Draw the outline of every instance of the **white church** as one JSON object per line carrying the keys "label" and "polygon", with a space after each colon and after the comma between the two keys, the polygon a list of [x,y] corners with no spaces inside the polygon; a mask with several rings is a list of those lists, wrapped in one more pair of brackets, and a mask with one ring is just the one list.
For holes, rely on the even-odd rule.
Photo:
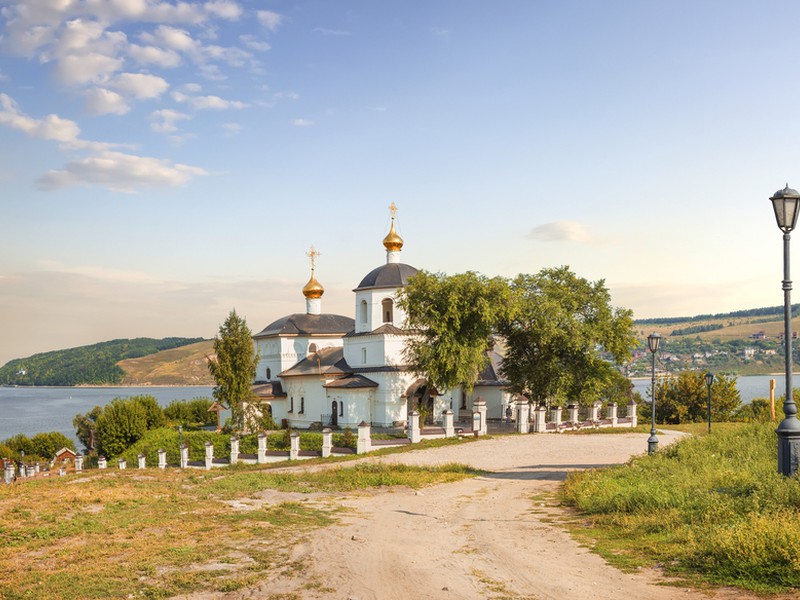
{"label": "white church", "polygon": [[259,358],[253,390],[262,407],[269,405],[274,420],[294,428],[308,428],[315,424],[337,427],[355,427],[363,421],[377,427],[403,427],[410,411],[421,409],[429,415],[428,421],[441,421],[443,410],[452,409],[458,419],[471,420],[473,401],[480,396],[487,402],[488,418],[502,418],[513,399],[499,373],[500,356],[493,352],[488,353],[489,361],[469,396],[461,389],[435,390],[404,365],[403,348],[411,333],[405,330],[405,315],[397,304],[397,294],[418,269],[400,261],[403,242],[395,227],[395,207],[392,203],[390,231],[383,240],[386,253],[385,263],[366,274],[354,290],[354,318],[322,312],[321,304],[324,288],[315,277],[315,259],[318,253],[311,247],[311,277],[302,291],[306,299],[306,311],[285,316],[274,321],[253,337],[256,353]]}

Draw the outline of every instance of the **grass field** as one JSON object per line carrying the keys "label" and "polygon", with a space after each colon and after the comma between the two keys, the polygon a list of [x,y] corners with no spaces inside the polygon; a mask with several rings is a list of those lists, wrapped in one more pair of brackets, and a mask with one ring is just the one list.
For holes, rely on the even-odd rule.
{"label": "grass field", "polygon": [[[315,473],[272,472],[263,468],[240,466],[221,471],[165,470],[86,471],[81,474],[23,482],[0,488],[0,597],[5,599],[28,598],[66,599],[143,597],[160,598],[202,590],[213,592],[233,591],[273,575],[303,571],[303,565],[290,559],[292,548],[315,530],[335,522],[339,511],[334,495],[383,486],[420,487],[463,479],[478,473],[459,464],[426,469],[402,466],[357,465],[347,468],[324,469]],[[280,492],[296,493],[290,499],[282,498]],[[308,581],[307,586],[323,585],[319,582]]]}
{"label": "grass field", "polygon": [[[570,475],[565,485],[563,500],[578,511],[570,530],[614,565],[624,568],[661,565],[670,574],[689,579],[698,584],[731,585],[761,592],[779,592],[800,589],[800,479],[780,477],[777,472],[777,444],[773,424],[715,424],[711,435],[695,435],[651,456],[633,458],[628,465],[595,471],[580,472]],[[704,423],[680,428],[704,434]]]}
{"label": "grass field", "polygon": [[208,370],[206,357],[213,354],[213,340],[206,340],[201,342],[159,352],[148,356],[120,361],[118,365],[126,372],[121,385],[214,385],[214,381]]}

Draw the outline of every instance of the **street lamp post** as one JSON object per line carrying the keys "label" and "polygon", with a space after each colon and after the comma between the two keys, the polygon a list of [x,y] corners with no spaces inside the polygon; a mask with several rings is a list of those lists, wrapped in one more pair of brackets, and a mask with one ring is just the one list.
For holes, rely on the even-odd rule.
{"label": "street lamp post", "polygon": [[183,429],[181,425],[178,426],[179,438],[179,450],[182,449],[183,445],[182,440],[182,433]]}
{"label": "street lamp post", "polygon": [[790,232],[796,227],[800,205],[800,193],[793,189],[789,188],[787,183],[785,188],[776,192],[771,197],[778,227],[783,231],[783,259],[784,275],[782,286],[784,293],[784,302],[785,374],[786,382],[783,408],[785,416],[776,430],[778,437],[778,471],[783,475],[790,476],[796,473],[800,459],[800,421],[797,417],[797,407],[792,396],[792,356],[791,293],[792,283],[790,279]]}
{"label": "street lamp post", "polygon": [[708,433],[711,434],[711,388],[713,383],[714,377],[713,373],[707,372],[705,375],[705,382],[708,389]]}
{"label": "street lamp post", "polygon": [[651,427],[650,436],[648,439],[648,454],[652,454],[658,449],[658,440],[656,436],[656,430],[655,426],[656,420],[656,395],[655,372],[655,356],[661,340],[661,334],[653,333],[647,337],[649,350],[652,354],[652,377],[651,388],[652,392],[651,405]]}

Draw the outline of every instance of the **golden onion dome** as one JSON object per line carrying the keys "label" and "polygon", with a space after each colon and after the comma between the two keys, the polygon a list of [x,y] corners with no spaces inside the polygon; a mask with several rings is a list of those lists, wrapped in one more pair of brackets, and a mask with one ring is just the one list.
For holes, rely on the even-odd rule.
{"label": "golden onion dome", "polygon": [[311,276],[306,286],[305,284],[302,291],[304,296],[308,299],[317,299],[321,297],[324,292],[324,288],[318,281],[315,277],[313,270]]}
{"label": "golden onion dome", "polygon": [[392,218],[391,227],[389,232],[383,240],[383,244],[385,248],[389,251],[400,251],[402,248],[404,243],[403,240],[396,231],[395,227],[394,218]]}

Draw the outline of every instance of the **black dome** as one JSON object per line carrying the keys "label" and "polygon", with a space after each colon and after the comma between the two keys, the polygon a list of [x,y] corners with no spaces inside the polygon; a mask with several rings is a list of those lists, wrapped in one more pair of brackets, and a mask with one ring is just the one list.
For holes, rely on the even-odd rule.
{"label": "black dome", "polygon": [[409,277],[417,273],[418,269],[406,264],[400,263],[388,263],[373,270],[364,277],[358,286],[354,291],[376,288],[397,288],[405,286]]}
{"label": "black dome", "polygon": [[346,334],[354,330],[355,323],[352,318],[340,315],[330,314],[321,314],[317,315],[301,313],[296,313],[279,319],[269,325],[253,337],[257,338],[275,335],[303,335]]}

